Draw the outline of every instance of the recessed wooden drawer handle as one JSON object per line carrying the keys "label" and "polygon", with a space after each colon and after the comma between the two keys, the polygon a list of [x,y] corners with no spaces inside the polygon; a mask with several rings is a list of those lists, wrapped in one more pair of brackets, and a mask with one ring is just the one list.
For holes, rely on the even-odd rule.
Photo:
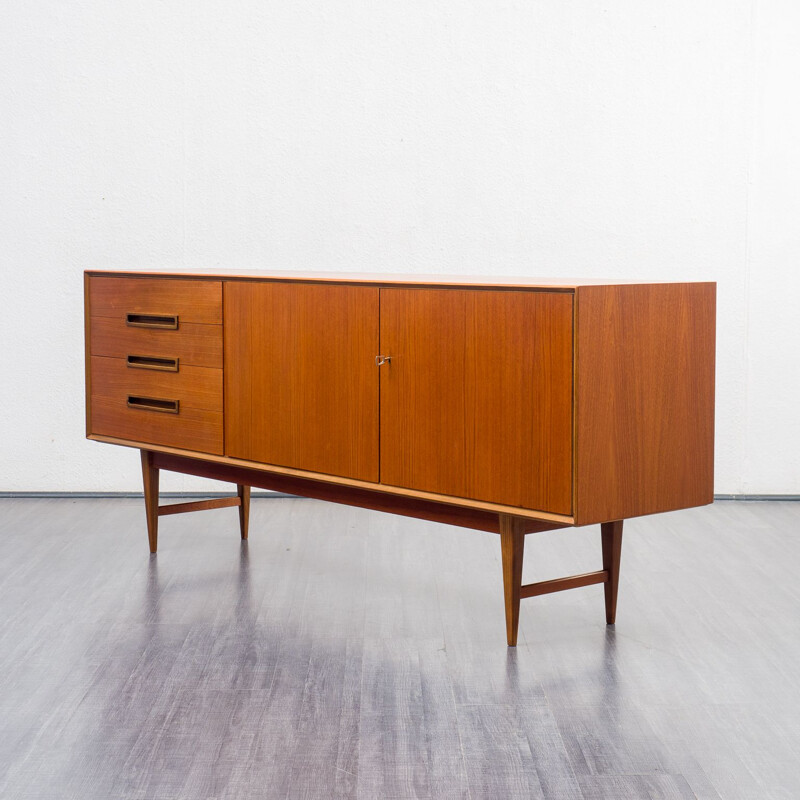
{"label": "recessed wooden drawer handle", "polygon": [[126,361],[128,367],[163,371],[178,372],[179,368],[179,358],[152,357],[148,356],[128,355]]}
{"label": "recessed wooden drawer handle", "polygon": [[166,413],[179,413],[179,401],[165,399],[135,396],[127,396],[127,405],[129,408]]}
{"label": "recessed wooden drawer handle", "polygon": [[177,329],[179,321],[178,315],[162,315],[150,314],[128,313],[126,316],[126,325],[134,327],[152,328],[163,329]]}

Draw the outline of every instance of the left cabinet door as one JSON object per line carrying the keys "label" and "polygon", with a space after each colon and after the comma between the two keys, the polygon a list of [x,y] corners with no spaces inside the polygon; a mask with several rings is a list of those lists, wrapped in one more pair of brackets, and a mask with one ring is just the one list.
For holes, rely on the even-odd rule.
{"label": "left cabinet door", "polygon": [[228,456],[274,465],[369,481],[378,482],[379,415],[378,408],[379,376],[375,363],[379,342],[379,291],[377,287],[286,282],[255,282],[232,280],[224,283],[225,379],[225,449]]}

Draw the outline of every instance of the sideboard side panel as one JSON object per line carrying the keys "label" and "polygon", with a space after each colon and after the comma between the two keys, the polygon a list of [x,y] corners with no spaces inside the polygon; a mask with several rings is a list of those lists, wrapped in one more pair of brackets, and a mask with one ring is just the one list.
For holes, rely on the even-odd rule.
{"label": "sideboard side panel", "polygon": [[710,283],[580,287],[576,300],[576,524],[582,525],[707,504],[713,502],[714,439],[715,312],[716,284]]}

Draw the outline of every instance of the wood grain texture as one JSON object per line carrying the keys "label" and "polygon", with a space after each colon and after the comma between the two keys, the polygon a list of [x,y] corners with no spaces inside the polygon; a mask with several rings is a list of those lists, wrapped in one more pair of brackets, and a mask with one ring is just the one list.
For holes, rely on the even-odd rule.
{"label": "wood grain texture", "polygon": [[713,499],[715,332],[715,283],[580,287],[576,300],[576,521],[578,525],[608,521],[711,503]]}
{"label": "wood grain texture", "polygon": [[239,458],[370,481],[378,481],[378,377],[374,359],[378,352],[378,289],[367,287],[236,282],[225,281],[225,370],[226,454]]}
{"label": "wood grain texture", "polygon": [[[374,510],[490,532],[499,533],[498,513],[419,498],[396,495],[379,490],[369,490],[354,486],[347,486],[259,469],[258,470],[235,464],[189,457],[168,452],[154,451],[155,462],[160,468],[217,480],[239,483],[266,489]],[[519,517],[524,520],[525,531],[530,533],[561,529],[566,524]]]}
{"label": "wood grain texture", "polygon": [[141,450],[141,462],[143,478],[143,488],[148,538],[150,553],[156,553],[158,541],[159,493],[159,469],[153,465],[153,455],[150,451]]}
{"label": "wood grain texture", "polygon": [[470,798],[484,800],[504,798],[525,798],[529,800],[545,800],[533,763],[530,745],[526,737],[518,735],[521,728],[520,714],[515,704],[465,705],[458,709]]}
{"label": "wood grain texture", "polygon": [[[363,762],[359,764],[359,796],[373,798],[428,798],[425,730],[418,653],[416,647],[409,647],[405,639],[385,637],[376,639],[371,637],[365,640],[360,709],[361,754]],[[398,720],[404,720],[405,724],[398,726]]]}
{"label": "wood grain texture", "polygon": [[[327,474],[276,466],[219,455],[195,452],[172,445],[150,444],[135,439],[115,437],[111,435],[91,434],[88,439],[128,447],[152,449],[165,454],[173,455],[193,461],[200,456],[213,466],[236,467],[246,472],[261,473],[305,481],[311,484],[324,483],[347,490],[355,489],[439,505],[482,512],[492,515],[496,518],[497,514],[505,513],[526,518],[533,524],[543,524],[542,531],[548,526],[561,527],[573,525],[575,520],[570,516],[518,508],[487,502],[453,497],[346,478]],[[497,524],[493,528],[497,533]]]}
{"label": "wood grain texture", "polygon": [[605,586],[605,598],[606,620],[608,625],[615,624],[619,583],[623,527],[623,521],[614,521],[601,524],[601,532],[603,568],[608,574],[608,580]]}
{"label": "wood grain texture", "polygon": [[223,365],[223,333],[221,325],[198,324],[181,322],[177,330],[162,330],[128,327],[121,318],[105,317],[96,317],[91,320],[91,355],[124,358],[131,354],[138,355],[179,358],[181,364],[221,369]]}
{"label": "wood grain texture", "polygon": [[608,582],[609,575],[608,571],[604,570],[581,574],[523,585],[519,593],[522,598],[529,598],[551,593]]}
{"label": "wood grain texture", "polygon": [[[167,448],[163,455],[148,454],[148,465],[236,481],[242,538],[248,533],[240,487],[254,485],[500,533],[508,644],[516,645],[520,598],[604,582],[608,624],[615,622],[622,524],[615,520],[711,502],[713,487],[714,284],[663,284],[579,287],[573,292],[477,288],[393,288],[339,283],[221,280],[225,326],[206,319],[193,327],[224,328],[225,456],[203,465],[190,451],[221,456],[223,445],[222,370],[188,365],[177,373],[130,371],[118,357],[91,356],[91,433],[130,445]],[[601,521],[604,570],[520,586],[525,532]],[[102,281],[140,281],[141,286],[116,286],[129,311],[160,315],[202,314],[212,307],[213,281],[184,281],[173,309],[156,305],[179,280],[91,278],[89,284],[91,314],[108,301]],[[175,416],[124,407],[129,394],[174,403]],[[191,503],[192,509],[218,507],[231,501]],[[118,317],[90,317],[119,324]]]}
{"label": "wood grain texture", "polygon": [[106,397],[95,394],[92,400],[92,436],[98,435],[126,441],[133,447],[157,445],[183,448],[203,454],[223,454],[223,414],[219,411],[181,407],[179,414],[169,414],[130,408],[126,406],[126,396]]}
{"label": "wood grain texture", "polygon": [[205,409],[221,413],[223,396],[222,370],[209,368],[180,365],[177,372],[131,368],[122,359],[93,356],[91,360],[92,378],[92,399],[121,400],[123,404],[128,395],[144,396],[179,400],[181,408]]}
{"label": "wood grain texture", "polygon": [[518,633],[525,535],[524,522],[518,518],[507,515],[500,515],[499,520],[501,547],[507,641],[509,647],[516,646]]}
{"label": "wood grain texture", "polygon": [[381,352],[391,356],[392,363],[381,368],[381,483],[562,514],[572,513],[572,295],[563,293],[476,291],[445,289],[381,289]]}
{"label": "wood grain texture", "polygon": [[[501,289],[542,289],[570,292],[582,286],[641,284],[657,283],[660,281],[644,281],[636,279],[535,276],[469,275],[413,273],[407,274],[334,271],[274,270],[245,269],[241,270],[225,270],[224,279],[258,282],[321,283],[420,287],[443,286],[477,288],[487,287]],[[175,272],[149,271],[119,271],[87,270],[86,274],[92,277],[111,276],[122,276],[136,278],[146,277],[157,280],[167,280],[175,277]],[[193,271],[180,272],[183,278],[212,281],[220,279],[220,271]]]}
{"label": "wood grain texture", "polygon": [[91,368],[90,364],[92,327],[91,322],[90,288],[90,279],[88,274],[84,274],[83,288],[84,304],[84,365],[85,393],[84,397],[85,407],[85,428],[87,437],[92,430],[91,421]]}
{"label": "wood grain texture", "polygon": [[251,488],[249,485],[237,484],[237,493],[239,500],[239,510],[240,534],[242,540],[248,540],[249,530],[250,501],[251,497]]}
{"label": "wood grain texture", "polygon": [[[303,499],[253,499],[253,542],[232,540],[233,511],[162,518],[159,556],[147,558],[141,498],[0,498],[0,797],[16,800],[106,800],[110,798],[260,800],[274,797],[375,799],[376,789],[445,800],[588,800],[691,798],[734,800],[800,797],[800,692],[797,684],[800,638],[792,634],[800,605],[795,579],[800,552],[800,502],[722,502],[667,517],[633,519],[626,545],[626,604],[637,610],[619,631],[595,623],[601,587],[541,598],[523,610],[518,648],[505,649],[499,581],[497,538]],[[535,575],[558,575],[572,564],[591,566],[599,558],[596,527],[535,538]]]}
{"label": "wood grain texture", "polygon": [[159,516],[167,516],[182,513],[186,513],[230,507],[237,507],[241,506],[241,501],[238,495],[234,497],[226,497],[180,503],[176,503],[159,506],[158,511]]}
{"label": "wood grain texture", "polygon": [[92,317],[114,317],[124,323],[127,313],[179,315],[179,324],[190,323],[222,324],[222,284],[220,280],[210,281],[175,278],[165,279],[141,277],[90,277],[90,301]]}
{"label": "wood grain texture", "polygon": [[682,775],[652,775],[597,776],[583,777],[580,783],[583,800],[695,800],[698,796]]}

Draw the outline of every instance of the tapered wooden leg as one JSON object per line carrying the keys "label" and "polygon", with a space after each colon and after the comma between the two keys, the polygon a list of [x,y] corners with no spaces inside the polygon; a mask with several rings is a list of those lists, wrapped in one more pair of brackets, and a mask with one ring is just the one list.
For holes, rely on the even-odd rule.
{"label": "tapered wooden leg", "polygon": [[237,484],[237,493],[240,499],[239,514],[241,537],[242,540],[248,540],[248,535],[251,486]]}
{"label": "tapered wooden leg", "polygon": [[499,523],[501,543],[507,637],[508,646],[516,646],[519,620],[520,596],[525,535],[523,527],[524,523],[522,519],[509,515],[499,514]]}
{"label": "tapered wooden leg", "polygon": [[615,623],[621,554],[623,521],[601,523],[603,569],[607,571],[609,576],[607,581],[604,585],[605,595],[606,621],[609,625]]}
{"label": "tapered wooden leg", "polygon": [[159,503],[159,469],[153,466],[153,455],[151,451],[141,450],[141,455],[145,505],[150,553],[157,553]]}

